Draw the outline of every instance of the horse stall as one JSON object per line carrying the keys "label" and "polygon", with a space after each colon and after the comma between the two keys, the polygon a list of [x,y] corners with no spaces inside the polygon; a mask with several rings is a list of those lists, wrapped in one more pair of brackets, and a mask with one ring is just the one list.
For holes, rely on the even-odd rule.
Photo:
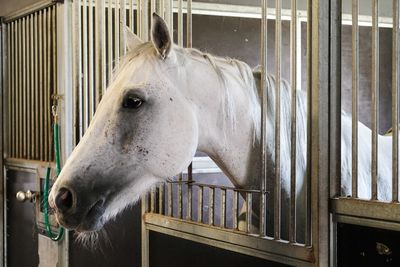
{"label": "horse stall", "polygon": [[304,0],[195,1],[191,0],[73,0],[11,1],[1,0],[1,65],[1,164],[1,266],[264,266],[399,266],[400,211],[399,206],[399,0],[383,1],[338,0],[334,1]]}

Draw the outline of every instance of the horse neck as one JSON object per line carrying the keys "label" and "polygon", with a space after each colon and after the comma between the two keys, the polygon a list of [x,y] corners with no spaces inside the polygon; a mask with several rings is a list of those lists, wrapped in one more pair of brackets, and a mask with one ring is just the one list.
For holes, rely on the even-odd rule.
{"label": "horse neck", "polygon": [[[197,110],[197,117],[199,125],[199,140],[198,149],[208,154],[228,177],[236,187],[249,188],[259,188],[260,164],[260,142],[254,136],[254,120],[251,115],[249,104],[249,98],[246,92],[254,88],[245,88],[246,84],[238,78],[241,75],[226,76],[225,85],[229,91],[231,99],[235,107],[234,110],[234,121],[227,118],[228,116],[221,106],[225,105],[226,97],[226,93],[216,72],[210,67],[202,66],[201,70],[197,67],[196,75],[191,75],[192,85],[189,87],[195,89],[191,92],[197,96],[192,98]],[[229,65],[224,66],[224,71],[230,71]],[[232,71],[234,72],[236,67],[232,64]],[[255,79],[251,75],[250,79]]]}

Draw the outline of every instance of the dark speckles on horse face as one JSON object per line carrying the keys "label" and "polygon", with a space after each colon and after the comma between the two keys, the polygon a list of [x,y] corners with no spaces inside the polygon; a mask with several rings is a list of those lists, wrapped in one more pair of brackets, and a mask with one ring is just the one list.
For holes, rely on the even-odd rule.
{"label": "dark speckles on horse face", "polygon": [[173,100],[173,98],[171,96],[170,99],[171,103]]}

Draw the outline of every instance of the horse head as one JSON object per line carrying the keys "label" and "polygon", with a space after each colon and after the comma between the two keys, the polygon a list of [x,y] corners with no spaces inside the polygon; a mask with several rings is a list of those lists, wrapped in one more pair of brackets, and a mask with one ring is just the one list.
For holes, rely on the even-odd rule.
{"label": "horse head", "polygon": [[136,201],[155,184],[179,173],[189,164],[196,150],[198,142],[198,124],[194,108],[180,90],[186,86],[187,80],[181,78],[177,66],[177,56],[166,24],[158,15],[153,14],[151,42],[144,42],[127,29],[127,53],[109,85],[86,132],[68,159],[52,189],[49,198],[49,203],[55,210],[58,222],[67,228],[82,232],[96,231],[123,209]]}

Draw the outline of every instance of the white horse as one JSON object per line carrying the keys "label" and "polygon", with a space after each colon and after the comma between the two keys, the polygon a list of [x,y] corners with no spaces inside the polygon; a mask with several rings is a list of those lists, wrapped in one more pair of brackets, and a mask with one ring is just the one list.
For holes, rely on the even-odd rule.
{"label": "white horse", "polygon": [[[127,43],[128,52],[104,96],[86,133],[67,161],[50,194],[49,201],[51,206],[55,208],[59,224],[88,236],[102,228],[105,223],[130,204],[134,203],[154,185],[176,175],[186,168],[197,150],[207,153],[218,165],[237,188],[259,189],[261,172],[259,73],[253,74],[249,66],[238,60],[215,57],[193,49],[186,49],[174,46],[164,20],[153,14],[152,42],[143,42],[128,30]],[[288,206],[290,182],[290,89],[287,82],[281,82],[281,165],[283,218]],[[298,223],[304,225],[304,178],[306,171],[306,99],[302,91],[298,91],[297,106],[297,205]],[[268,202],[268,213],[274,215],[272,206],[275,164],[274,143],[275,121],[275,79],[268,75],[267,86],[268,101],[267,136],[267,158],[270,181],[267,188],[271,193]],[[370,165],[370,130],[360,123],[359,196],[369,198]],[[389,199],[391,171],[391,138],[379,136],[379,198]],[[348,194],[351,188],[351,141],[351,127],[349,118],[344,115],[342,134],[342,159],[343,193]],[[282,236],[287,236],[287,221],[283,219]],[[254,212],[258,214],[259,208],[254,205]]]}

